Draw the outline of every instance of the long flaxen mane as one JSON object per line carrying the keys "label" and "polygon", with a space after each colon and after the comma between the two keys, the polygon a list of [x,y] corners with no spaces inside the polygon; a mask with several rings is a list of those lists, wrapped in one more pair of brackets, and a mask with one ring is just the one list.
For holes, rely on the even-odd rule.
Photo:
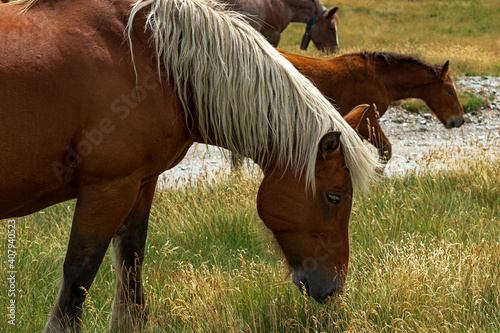
{"label": "long flaxen mane", "polygon": [[341,131],[342,149],[355,187],[365,188],[373,176],[373,170],[377,163],[375,159],[363,144],[357,134],[314,86],[306,79],[257,32],[249,26],[239,14],[228,11],[220,4],[212,0],[138,0],[133,6],[130,14],[127,31],[129,43],[131,44],[132,22],[141,10],[147,11],[145,31],[151,30],[151,43],[156,52],[158,71],[165,69],[174,83],[188,119],[196,114],[201,134],[207,139],[210,132],[216,135],[216,143],[250,158],[260,164],[263,158],[292,167],[298,173],[305,172],[307,183],[313,187],[318,140],[329,130]]}

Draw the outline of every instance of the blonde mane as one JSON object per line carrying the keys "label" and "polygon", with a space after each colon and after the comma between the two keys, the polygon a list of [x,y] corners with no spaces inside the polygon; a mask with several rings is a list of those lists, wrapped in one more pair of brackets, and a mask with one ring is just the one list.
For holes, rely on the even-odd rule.
{"label": "blonde mane", "polygon": [[25,5],[21,13],[25,13],[39,1],[40,0],[18,0],[17,3]]}
{"label": "blonde mane", "polygon": [[128,23],[127,32],[131,49],[132,22],[139,12],[149,6],[145,30],[151,30],[151,43],[156,52],[158,70],[164,68],[169,74],[177,89],[177,93],[188,118],[193,116],[189,104],[195,108],[201,134],[206,138],[211,133],[215,133],[218,144],[250,158],[262,165],[263,157],[293,168],[297,173],[305,172],[307,183],[314,188],[315,163],[317,154],[317,144],[322,136],[329,130],[341,131],[342,149],[355,187],[366,188],[378,163],[361,141],[357,134],[314,86],[306,79],[237,13],[228,11],[220,4],[211,0],[138,0],[133,6]]}

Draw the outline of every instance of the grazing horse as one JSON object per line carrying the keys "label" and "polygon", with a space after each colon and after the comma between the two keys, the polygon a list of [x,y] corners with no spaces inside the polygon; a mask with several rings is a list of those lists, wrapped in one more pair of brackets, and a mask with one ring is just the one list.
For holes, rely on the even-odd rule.
{"label": "grazing horse", "polygon": [[257,196],[258,214],[274,234],[294,272],[292,280],[320,303],[343,287],[347,273],[349,250],[348,227],[354,188],[366,188],[373,176],[377,161],[364,146],[356,131],[366,107],[358,107],[344,119],[314,86],[306,79],[237,13],[230,12],[209,0],[19,0],[2,6],[0,13],[0,120],[0,219],[26,215],[62,201],[77,198],[59,295],[45,328],[47,332],[78,331],[81,321],[85,290],[89,290],[109,244],[113,240],[117,280],[112,316],[113,325],[126,330],[147,320],[141,274],[149,215],[158,175],[180,162],[193,142],[214,144],[251,158],[261,166],[264,177]]}
{"label": "grazing horse", "polygon": [[249,23],[257,30],[262,33],[271,44],[276,47],[280,40],[280,34],[286,28],[290,22],[298,22],[307,24],[306,29],[301,44],[301,49],[306,50],[311,39],[319,50],[329,53],[333,53],[337,52],[339,48],[338,35],[338,7],[326,9],[318,0],[221,0],[229,4],[229,8],[242,13],[248,16]]}
{"label": "grazing horse", "polygon": [[392,155],[392,148],[391,144],[378,123],[378,119],[384,114],[392,102],[408,98],[417,98],[423,100],[443,124],[448,129],[462,126],[464,122],[464,111],[458,99],[454,84],[449,74],[450,68],[448,60],[444,65],[430,65],[417,58],[412,56],[390,53],[369,52],[345,55],[328,59],[321,59],[303,56],[279,50],[298,70],[312,81],[324,95],[329,98],[341,114],[345,115],[355,106],[364,103],[377,106],[375,111],[372,107],[367,113],[362,125],[358,129],[359,134],[365,139],[369,140],[379,151],[381,159],[385,162],[389,161]]}

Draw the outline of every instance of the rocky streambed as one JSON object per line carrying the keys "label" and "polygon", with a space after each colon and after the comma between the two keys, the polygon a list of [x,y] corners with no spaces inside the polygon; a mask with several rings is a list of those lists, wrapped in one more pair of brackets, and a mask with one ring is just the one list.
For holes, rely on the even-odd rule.
{"label": "rocky streambed", "polygon": [[[500,77],[462,77],[455,80],[456,89],[462,93],[470,92],[482,98],[486,103],[478,109],[466,112],[465,123],[461,128],[453,129],[446,129],[433,114],[426,112],[410,112],[400,105],[393,105],[380,120],[380,124],[393,146],[393,157],[386,167],[385,174],[389,176],[420,166],[418,162],[431,150],[443,148],[447,146],[467,146],[473,140],[488,142],[500,139]],[[201,179],[210,179],[216,172],[229,172],[230,166],[225,152],[216,147],[203,145],[194,145],[181,163],[172,169],[165,172],[161,177],[163,186],[172,186],[184,184]]]}

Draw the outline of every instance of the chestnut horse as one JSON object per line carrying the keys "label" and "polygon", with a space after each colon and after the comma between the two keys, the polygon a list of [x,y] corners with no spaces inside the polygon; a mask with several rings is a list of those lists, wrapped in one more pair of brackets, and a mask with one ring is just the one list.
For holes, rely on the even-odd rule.
{"label": "chestnut horse", "polygon": [[339,48],[338,35],[338,7],[326,9],[318,0],[221,0],[229,5],[230,9],[243,13],[249,17],[249,23],[257,30],[262,33],[273,46],[278,46],[281,32],[287,27],[290,22],[299,22],[308,24],[301,43],[301,49],[306,50],[311,39],[319,50],[329,53],[333,53],[337,52]]}
{"label": "chestnut horse", "polygon": [[236,13],[226,11],[216,3],[206,0],[22,0],[3,5],[0,11],[0,86],[0,153],[0,219],[26,215],[62,201],[77,198],[59,295],[46,325],[46,331],[79,331],[85,290],[89,290],[109,244],[113,240],[117,280],[112,316],[113,325],[127,329],[146,320],[141,272],[150,210],[158,175],[180,162],[193,142],[214,144],[254,159],[262,168],[264,176],[257,198],[258,214],[274,234],[294,272],[292,280],[320,303],[343,287],[347,273],[349,251],[348,226],[354,188],[366,188],[378,163],[365,147],[353,128],[358,126],[366,107],[358,107],[344,119],[317,89]]}
{"label": "chestnut horse", "polygon": [[342,115],[346,115],[354,106],[365,103],[376,106],[376,110],[371,109],[367,113],[362,125],[358,129],[359,134],[365,139],[369,140],[378,150],[382,161],[388,162],[392,155],[392,145],[378,123],[378,119],[384,114],[392,102],[409,98],[417,98],[423,100],[443,124],[448,129],[462,126],[464,122],[464,111],[458,99],[454,84],[450,75],[450,68],[448,60],[444,65],[430,65],[415,57],[402,54],[369,52],[345,55],[328,59],[321,59],[303,56],[279,50],[299,71],[311,80],[323,94],[329,98]]}

